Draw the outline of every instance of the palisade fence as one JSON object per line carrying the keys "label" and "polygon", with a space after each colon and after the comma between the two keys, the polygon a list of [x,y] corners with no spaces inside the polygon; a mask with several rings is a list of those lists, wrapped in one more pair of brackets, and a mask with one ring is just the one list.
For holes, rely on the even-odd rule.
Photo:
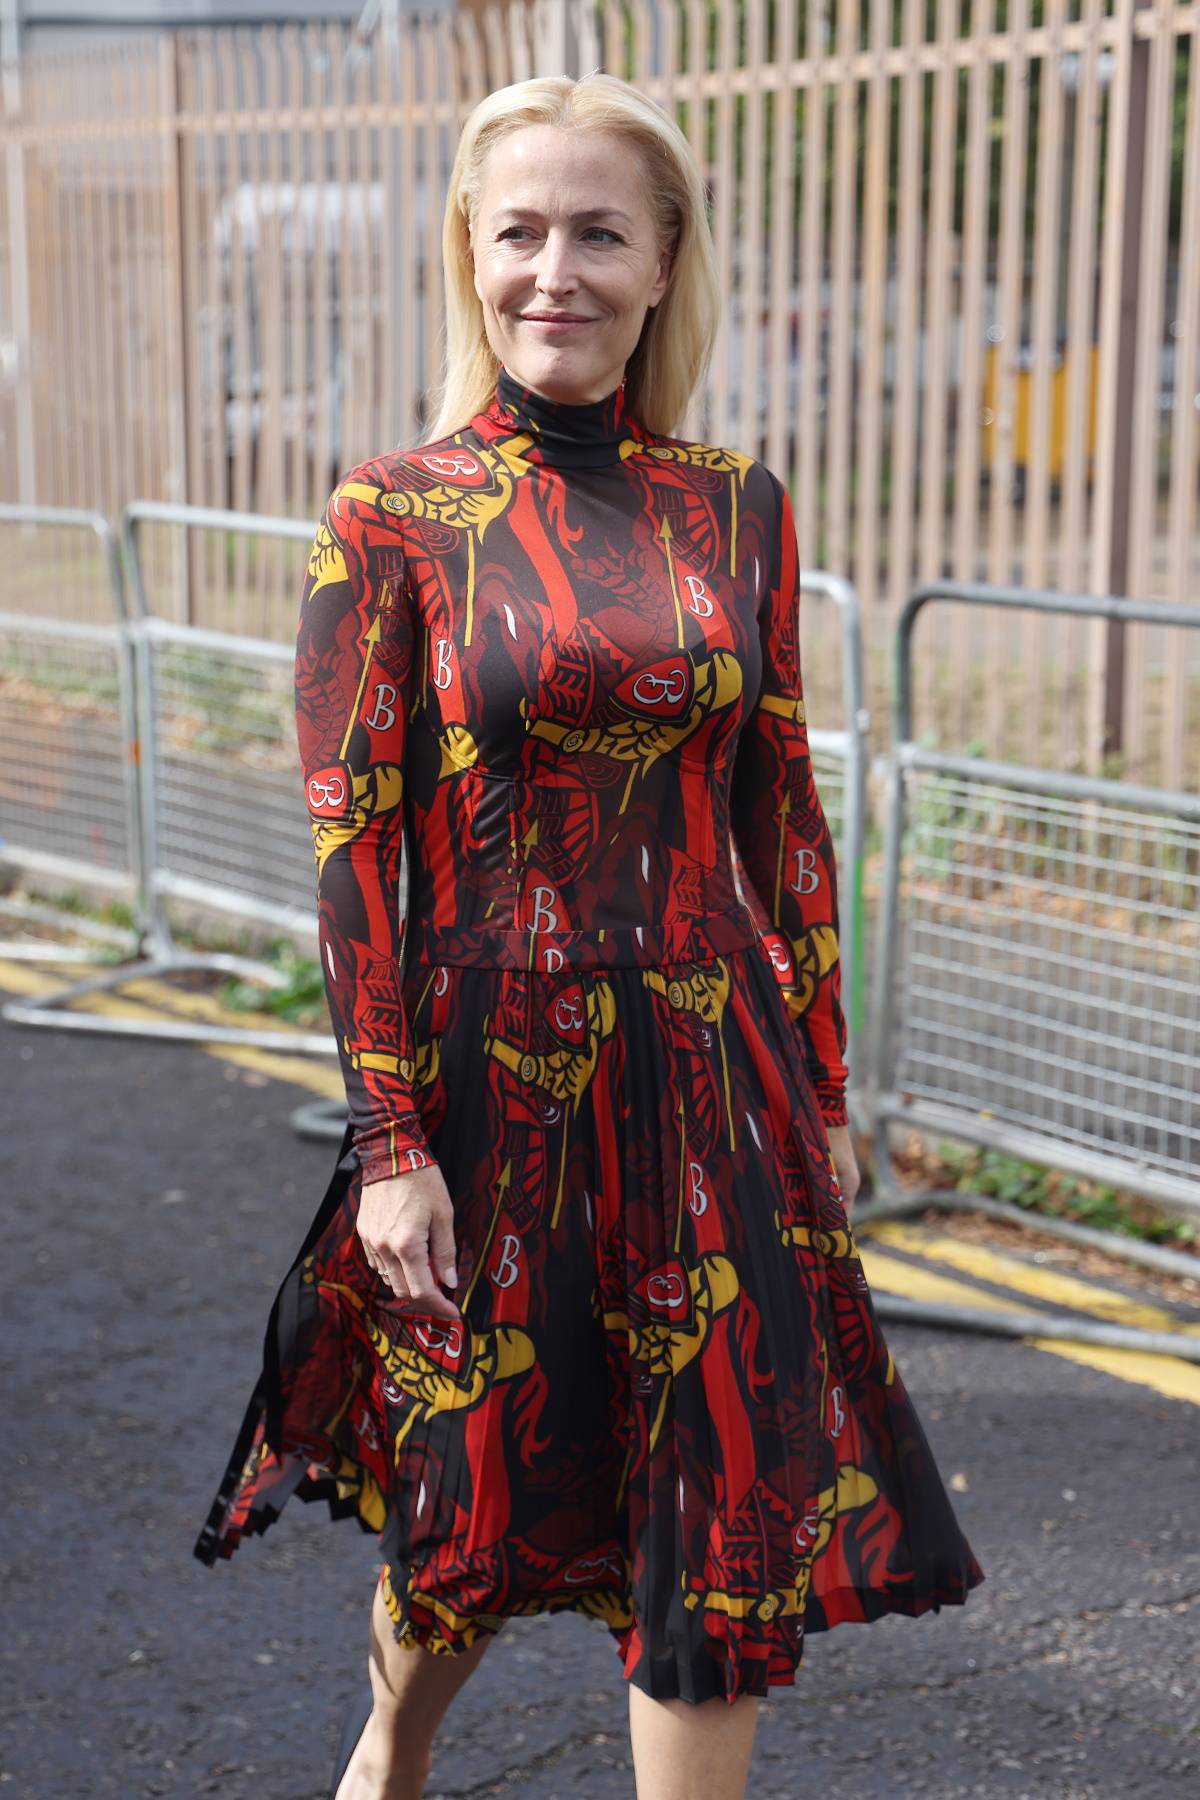
{"label": "palisade fence", "polygon": [[[678,119],[703,165],[726,310],[713,368],[680,430],[760,454],[793,489],[803,562],[852,581],[863,604],[868,705],[888,718],[888,658],[903,597],[917,581],[950,578],[1184,601],[1200,588],[1200,68],[1197,0],[987,0],[919,5],[913,0],[514,0],[401,19],[390,37],[332,25],[166,33],[106,51],[28,57],[8,70],[1,132],[7,172],[0,199],[0,498],[92,507],[114,518],[129,495],[292,517],[315,516],[341,471],[363,456],[419,439],[440,351],[442,207],[457,130],[469,107],[494,87],[532,74],[603,69],[631,78]],[[1033,740],[1048,766],[1182,787],[1200,768],[1200,651],[1143,622],[977,614],[961,609],[920,666],[914,699],[918,734],[1012,758]],[[286,640],[295,603],[279,547],[213,538],[173,558],[177,616],[199,626]],[[49,569],[6,571],[5,609],[43,606],[74,585],[78,553],[64,540]],[[837,709],[837,656],[807,672],[817,711]]]}

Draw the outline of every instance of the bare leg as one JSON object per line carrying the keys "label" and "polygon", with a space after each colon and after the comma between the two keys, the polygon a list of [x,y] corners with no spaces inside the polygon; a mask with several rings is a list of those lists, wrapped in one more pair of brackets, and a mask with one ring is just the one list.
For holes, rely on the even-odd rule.
{"label": "bare leg", "polygon": [[743,1800],[758,1717],[758,1696],[743,1695],[731,1703],[720,1697],[696,1704],[676,1699],[655,1700],[629,1682],[630,1731],[635,1771],[637,1800]]}
{"label": "bare leg", "polygon": [[396,1642],[381,1583],[377,1583],[371,1612],[369,1671],[375,1707],[337,1790],[337,1800],[419,1800],[431,1765],[434,1736],[449,1704],[478,1665],[494,1634],[486,1633],[463,1653],[436,1654],[419,1647],[402,1646]]}

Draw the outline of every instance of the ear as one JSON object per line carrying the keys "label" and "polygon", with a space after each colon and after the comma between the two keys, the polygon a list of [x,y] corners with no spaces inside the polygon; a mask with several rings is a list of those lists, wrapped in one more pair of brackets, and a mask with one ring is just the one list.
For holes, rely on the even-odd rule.
{"label": "ear", "polygon": [[669,284],[670,275],[673,264],[673,252],[665,249],[660,255],[658,267],[652,292],[652,296],[649,304],[654,307],[663,297]]}

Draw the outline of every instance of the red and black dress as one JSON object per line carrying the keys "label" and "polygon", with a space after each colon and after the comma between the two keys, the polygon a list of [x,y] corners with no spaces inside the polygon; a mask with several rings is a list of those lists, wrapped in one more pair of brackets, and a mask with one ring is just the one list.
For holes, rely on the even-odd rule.
{"label": "red and black dress", "polygon": [[[624,411],[623,388],[592,404],[553,403],[502,370],[491,405],[448,438],[359,464],[331,496],[305,577],[295,671],[299,740],[317,859],[321,955],[351,1114],[331,1185],[270,1311],[263,1370],[195,1554],[210,1565],[271,1524],[293,1492],[380,1535],[384,1595],[399,1641],[454,1653],[511,1615],[575,1608],[609,1627],[627,1678],[655,1697],[732,1698],[794,1681],[806,1632],[961,1603],[984,1575],[959,1528],[915,1410],[876,1321],[824,1129],[846,1119],[834,853],[810,766],[798,652],[798,548],[788,491],[760,460],[650,431]],[[398,1300],[368,1266],[354,1226],[362,1183],[437,1160],[453,1200],[461,1327]],[[406,925],[399,904],[402,845],[407,847]]]}

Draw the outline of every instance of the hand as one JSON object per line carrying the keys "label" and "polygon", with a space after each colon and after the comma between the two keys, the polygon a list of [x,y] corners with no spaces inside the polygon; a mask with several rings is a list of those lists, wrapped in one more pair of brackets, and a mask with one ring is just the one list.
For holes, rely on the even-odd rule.
{"label": "hand", "polygon": [[440,1168],[435,1161],[426,1167],[363,1184],[356,1227],[368,1262],[400,1299],[410,1299],[423,1310],[455,1322],[462,1318],[456,1303],[439,1292],[438,1282],[452,1288],[456,1285],[453,1205]]}
{"label": "hand", "polygon": [[849,1126],[826,1126],[826,1133],[832,1158],[838,1177],[846,1210],[849,1214],[861,1183],[861,1178],[851,1140]]}

